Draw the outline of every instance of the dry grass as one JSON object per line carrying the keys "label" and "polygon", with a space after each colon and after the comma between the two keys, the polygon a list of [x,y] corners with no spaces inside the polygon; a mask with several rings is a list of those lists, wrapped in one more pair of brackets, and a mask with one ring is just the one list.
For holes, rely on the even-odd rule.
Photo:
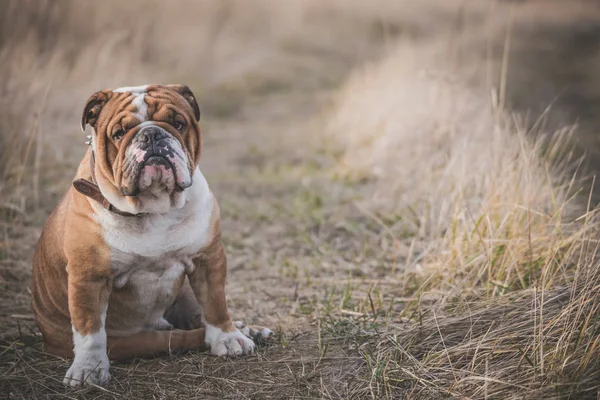
{"label": "dry grass", "polygon": [[[419,46],[403,40],[389,56],[354,73],[339,95],[332,114],[326,118],[325,139],[335,175],[353,182],[364,180],[373,182],[372,191],[357,203],[387,231],[397,255],[404,261],[398,268],[402,295],[412,297],[400,315],[418,324],[386,333],[370,351],[365,351],[376,396],[391,397],[392,389],[414,379],[410,398],[554,398],[596,396],[598,374],[597,303],[596,212],[590,208],[588,195],[580,196],[583,180],[572,172],[580,162],[573,158],[572,127],[545,134],[547,114],[527,123],[505,111],[508,50],[500,58],[478,59],[457,40],[451,47]],[[448,55],[463,52],[462,57],[449,59]],[[510,47],[510,29],[504,43]],[[503,76],[488,76],[496,70]],[[465,42],[474,45],[471,36]]]}
{"label": "dry grass", "polygon": [[599,328],[597,318],[599,308],[597,292],[599,288],[597,266],[591,258],[582,260],[587,267],[579,273],[575,282],[567,286],[545,290],[539,288],[518,291],[501,298],[481,303],[472,302],[463,308],[440,311],[439,316],[434,312],[418,326],[387,333],[379,342],[374,352],[365,356],[381,366],[378,384],[383,392],[391,390],[385,386],[395,386],[405,381],[408,375],[414,379],[411,395],[415,398],[436,398],[450,396],[461,398],[487,398],[510,399],[532,398],[555,399],[571,398],[575,399],[596,398],[600,373],[596,360],[600,350],[598,340]]}
{"label": "dry grass", "polygon": [[[591,49],[598,16],[594,2],[530,1],[510,7],[511,2],[464,0],[393,1],[329,0],[234,0],[178,1],[177,6],[156,0],[89,2],[80,1],[8,0],[0,15],[0,141],[0,392],[14,398],[90,397],[191,398],[593,398],[598,388],[597,295],[600,284],[596,253],[596,219],[574,139],[582,132],[570,127],[581,106],[593,107],[598,90],[592,83],[599,57]],[[59,381],[69,362],[44,355],[30,314],[28,289],[31,252],[45,218],[67,186],[84,149],[78,126],[80,108],[93,90],[150,82],[186,82],[194,88],[202,107],[207,151],[202,166],[220,200],[230,267],[229,300],[233,315],[280,328],[279,341],[253,357],[238,361],[217,360],[195,353],[115,364],[109,387],[69,392]],[[586,99],[565,103],[555,98],[567,84]],[[542,67],[533,63],[540,54],[548,59]]]}
{"label": "dry grass", "polygon": [[[349,179],[375,178],[377,182],[372,195],[364,203],[392,223],[388,228],[392,234],[399,229],[419,244],[425,242],[427,247],[417,263],[408,271],[410,275],[425,276],[424,290],[438,289],[446,300],[459,295],[469,297],[472,290],[484,285],[487,296],[501,295],[511,290],[529,288],[535,281],[544,285],[563,283],[573,277],[553,261],[559,257],[569,263],[588,227],[568,223],[565,216],[582,219],[572,198],[581,187],[580,183],[564,173],[571,161],[570,128],[545,136],[537,132],[526,131],[513,119],[508,118],[482,91],[469,87],[465,78],[452,69],[441,70],[440,59],[403,47],[382,61],[354,75],[340,94],[336,108],[329,120],[326,137],[337,157],[336,174]],[[377,104],[373,111],[365,114],[360,112],[372,104]],[[535,132],[537,139],[528,140]]]}

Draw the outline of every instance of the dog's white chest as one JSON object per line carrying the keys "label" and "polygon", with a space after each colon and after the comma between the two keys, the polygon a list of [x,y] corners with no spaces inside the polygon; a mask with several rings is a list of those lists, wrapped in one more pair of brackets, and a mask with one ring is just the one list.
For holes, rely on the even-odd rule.
{"label": "dog's white chest", "polygon": [[103,228],[103,236],[111,251],[114,286],[120,288],[129,282],[150,291],[158,284],[171,286],[172,282],[178,280],[185,271],[191,267],[191,258],[211,241],[211,218],[214,206],[213,197],[202,174],[197,170],[194,176],[194,184],[188,190],[186,202],[182,208],[172,210],[167,213],[138,216],[121,216],[97,207],[95,217]]}
{"label": "dog's white chest", "polygon": [[148,258],[157,258],[172,252],[180,252],[189,253],[197,252],[209,239],[211,218],[213,210],[213,196],[204,177],[197,168],[194,177],[194,184],[187,190],[185,203],[182,208],[172,210],[164,214],[153,214],[138,216],[123,216],[117,215],[97,206],[95,208],[95,218],[103,228],[103,235],[106,242],[113,251]]}
{"label": "dog's white chest", "polygon": [[[104,232],[105,239],[116,258],[121,258],[122,255],[147,259],[160,259],[172,253],[173,256],[182,255],[191,255],[197,253],[208,240],[210,232],[210,216],[212,205],[212,198],[207,210],[196,210],[197,212],[187,213],[176,210],[168,214],[138,217],[119,217],[121,220],[118,226],[105,227]],[[126,262],[122,258],[119,262]]]}

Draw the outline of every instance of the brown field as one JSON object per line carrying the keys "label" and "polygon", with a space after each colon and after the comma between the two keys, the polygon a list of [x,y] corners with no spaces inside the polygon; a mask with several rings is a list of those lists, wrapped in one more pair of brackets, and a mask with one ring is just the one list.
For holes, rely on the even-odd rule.
{"label": "brown field", "polygon": [[[157,1],[3,0],[0,19],[0,399],[81,398],[376,399],[596,399],[600,389],[600,283],[595,175],[600,169],[600,79],[600,5],[592,0],[425,0],[199,0]],[[78,124],[85,101],[95,90],[147,83],[188,83],[201,103],[205,153],[200,165],[220,203],[229,270],[228,299],[233,318],[269,326],[278,333],[275,342],[240,360],[218,359],[199,352],[112,364],[107,387],[71,390],[61,383],[70,361],[44,354],[31,312],[29,289],[32,250],[46,218],[69,185],[86,147]]]}

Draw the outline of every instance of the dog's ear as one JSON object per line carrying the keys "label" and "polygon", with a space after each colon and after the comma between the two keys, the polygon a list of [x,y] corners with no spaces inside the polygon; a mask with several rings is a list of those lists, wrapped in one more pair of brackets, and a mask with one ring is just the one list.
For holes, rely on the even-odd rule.
{"label": "dog's ear", "polygon": [[95,93],[89,98],[84,109],[81,120],[81,128],[85,133],[85,128],[87,124],[88,124],[94,128],[98,118],[101,111],[104,106],[110,99],[112,94],[112,90],[103,90]]}
{"label": "dog's ear", "polygon": [[193,108],[195,118],[197,122],[200,120],[200,111],[199,106],[193,93],[190,88],[186,85],[180,84],[174,84],[170,85],[167,85],[167,87],[175,91],[183,97],[189,104]]}

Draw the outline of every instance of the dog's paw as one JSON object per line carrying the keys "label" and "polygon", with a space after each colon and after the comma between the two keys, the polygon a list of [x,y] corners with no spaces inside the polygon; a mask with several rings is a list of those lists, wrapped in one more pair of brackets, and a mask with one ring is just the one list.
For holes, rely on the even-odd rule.
{"label": "dog's paw", "polygon": [[225,332],[219,328],[206,323],[206,331],[205,342],[210,348],[211,354],[218,356],[239,356],[243,354],[248,354],[253,352],[255,348],[254,342],[237,329],[229,332]]}
{"label": "dog's paw", "polygon": [[256,341],[268,341],[273,339],[274,335],[273,331],[269,328],[258,326],[247,326],[241,321],[235,321],[234,324],[245,336]]}
{"label": "dog's paw", "polygon": [[105,355],[102,357],[90,357],[82,359],[75,358],[71,366],[68,370],[63,381],[64,384],[74,387],[80,386],[86,384],[104,385],[109,380],[110,376],[109,372],[110,364],[107,356]]}

